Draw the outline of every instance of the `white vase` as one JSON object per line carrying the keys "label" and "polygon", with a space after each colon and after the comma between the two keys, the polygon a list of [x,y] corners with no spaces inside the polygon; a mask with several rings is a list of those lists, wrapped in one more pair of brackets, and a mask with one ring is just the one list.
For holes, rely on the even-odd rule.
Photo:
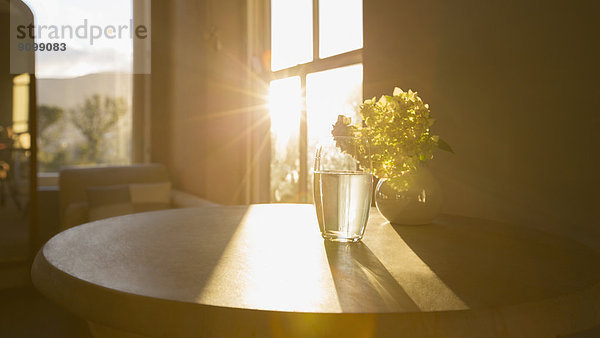
{"label": "white vase", "polygon": [[380,179],[376,189],[375,198],[377,208],[382,215],[392,224],[408,225],[429,224],[440,213],[442,204],[443,198],[439,184],[428,168],[420,165],[417,169],[399,177],[384,179]]}

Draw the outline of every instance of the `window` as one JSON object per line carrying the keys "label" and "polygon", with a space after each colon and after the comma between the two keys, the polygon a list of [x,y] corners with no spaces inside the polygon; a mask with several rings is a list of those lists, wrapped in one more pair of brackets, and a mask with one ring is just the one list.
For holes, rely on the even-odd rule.
{"label": "window", "polygon": [[40,172],[55,172],[66,165],[109,164],[126,164],[131,162],[133,45],[131,32],[133,28],[133,2],[120,0],[90,1],[66,0],[26,0],[35,15],[34,29],[35,41],[40,46],[58,46],[59,51],[37,49],[36,58],[38,133],[38,167]]}
{"label": "window", "polygon": [[270,184],[271,202],[312,202],[312,167],[315,148],[321,138],[330,135],[331,128],[340,114],[349,115],[356,119],[355,113],[362,100],[362,47],[363,43],[362,22],[362,0],[270,0],[270,37],[271,45],[269,99],[271,123],[271,149]]}

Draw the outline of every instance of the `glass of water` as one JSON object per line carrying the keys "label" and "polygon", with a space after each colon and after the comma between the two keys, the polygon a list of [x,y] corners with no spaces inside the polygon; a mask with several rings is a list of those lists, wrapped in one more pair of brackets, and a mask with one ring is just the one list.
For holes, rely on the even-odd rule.
{"label": "glass of water", "polygon": [[371,159],[368,142],[363,138],[347,136],[325,138],[320,143],[315,154],[314,177],[314,201],[321,234],[325,239],[344,242],[358,242],[363,236],[368,219],[372,199],[373,181]]}

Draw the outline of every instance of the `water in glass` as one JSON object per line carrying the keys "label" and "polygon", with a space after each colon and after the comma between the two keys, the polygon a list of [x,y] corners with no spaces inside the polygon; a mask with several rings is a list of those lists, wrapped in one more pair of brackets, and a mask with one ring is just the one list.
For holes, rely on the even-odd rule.
{"label": "water in glass", "polygon": [[315,205],[319,226],[323,237],[330,240],[355,242],[362,238],[368,218],[372,198],[373,180],[372,174],[361,171],[339,170],[323,170],[314,172],[314,189]]}

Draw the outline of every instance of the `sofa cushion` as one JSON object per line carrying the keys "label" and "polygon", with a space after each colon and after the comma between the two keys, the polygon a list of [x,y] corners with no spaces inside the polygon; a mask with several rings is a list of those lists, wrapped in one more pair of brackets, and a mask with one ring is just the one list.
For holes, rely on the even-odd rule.
{"label": "sofa cushion", "polygon": [[133,213],[165,209],[170,207],[170,194],[171,186],[170,182],[161,182],[157,183],[151,183],[87,187],[87,194],[89,206],[88,219],[90,221],[119,216]]}

